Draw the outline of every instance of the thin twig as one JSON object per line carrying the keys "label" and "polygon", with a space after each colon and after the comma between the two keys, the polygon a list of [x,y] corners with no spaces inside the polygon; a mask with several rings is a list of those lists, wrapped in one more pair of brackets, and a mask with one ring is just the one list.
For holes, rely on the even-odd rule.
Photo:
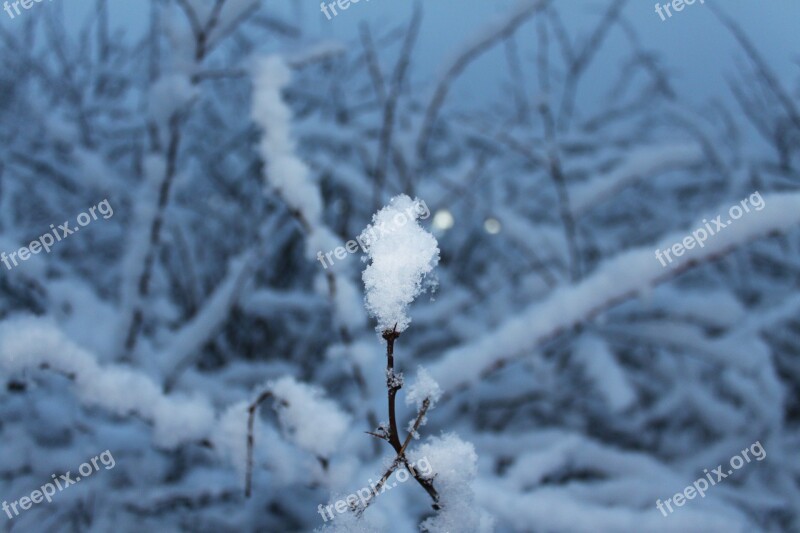
{"label": "thin twig", "polygon": [[246,481],[245,494],[248,499],[251,495],[252,489],[253,454],[254,444],[254,425],[256,412],[260,404],[273,396],[273,393],[269,390],[261,393],[257,399],[248,407],[248,425],[247,448],[247,460]]}
{"label": "thin twig", "polygon": [[418,35],[422,17],[421,3],[416,2],[409,27],[401,51],[400,56],[394,70],[388,97],[386,98],[383,113],[383,122],[381,131],[378,155],[376,160],[374,180],[375,184],[374,193],[374,203],[377,209],[380,205],[380,198],[388,170],[388,166],[397,106],[410,62],[411,54]]}
{"label": "thin twig", "polygon": [[441,110],[452,85],[468,65],[499,42],[514,34],[519,27],[530,18],[548,5],[549,0],[539,0],[519,13],[505,24],[467,48],[451,65],[434,90],[433,96],[427,106],[416,144],[417,167],[423,166],[427,159],[430,139],[432,135]]}
{"label": "thin twig", "polygon": [[400,444],[396,418],[396,394],[402,387],[402,383],[397,377],[394,372],[394,342],[400,335],[396,330],[396,323],[393,329],[384,331],[382,336],[387,341],[387,367],[386,372],[388,396],[389,430],[388,440],[396,450],[400,448]]}
{"label": "thin twig", "polygon": [[[426,398],[424,401],[411,430],[403,443],[397,451],[397,454],[389,467],[377,484],[373,487],[371,496],[357,512],[357,516],[361,516],[374,499],[379,493],[380,490],[395,470],[399,467],[401,463],[405,465],[411,475],[421,483],[424,482],[433,490],[432,481],[421,478],[405,456],[405,451],[421,423],[430,405],[430,398]],[[434,488],[432,496],[434,500],[434,508],[439,509],[438,499],[440,499]],[[380,438],[386,438],[376,434],[369,433]]]}
{"label": "thin twig", "polygon": [[406,449],[411,440],[418,429],[426,413],[429,408],[431,403],[430,398],[426,398],[423,402],[422,406],[412,427],[410,431],[402,445],[398,453],[398,456],[403,456]]}
{"label": "thin twig", "polygon": [[[406,465],[414,479],[422,486],[434,501],[434,508],[438,509],[439,496],[431,481],[420,477],[409,463],[404,453],[410,440],[407,436],[405,443],[401,444],[397,427],[395,401],[397,392],[402,386],[402,381],[398,379],[394,372],[394,342],[400,335],[396,330],[396,323],[394,329],[383,331],[383,337],[387,343],[387,379],[388,397],[389,425],[387,439],[396,452],[396,458],[391,469],[398,467],[395,463],[399,461]],[[418,428],[422,418],[427,410],[430,402],[421,410],[411,435]]]}

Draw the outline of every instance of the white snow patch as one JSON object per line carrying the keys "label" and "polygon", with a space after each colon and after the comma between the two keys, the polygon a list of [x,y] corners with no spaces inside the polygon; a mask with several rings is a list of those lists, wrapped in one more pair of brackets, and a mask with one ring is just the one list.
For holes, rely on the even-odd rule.
{"label": "white snow patch", "polygon": [[[248,409],[248,402],[243,401],[230,406],[221,416],[213,438],[215,446],[221,455],[232,463],[240,477],[240,481],[244,483],[247,467],[247,427],[249,414]],[[256,416],[254,432],[258,434],[259,420]]]}
{"label": "white snow patch", "polygon": [[382,331],[396,328],[398,332],[405,331],[411,322],[406,312],[409,304],[424,290],[423,280],[439,262],[439,250],[437,240],[416,221],[421,216],[419,199],[413,201],[406,195],[399,195],[392,199],[389,204],[373,216],[373,221],[360,236],[371,262],[363,274],[366,293],[366,306],[371,315],[378,319],[377,330]]}
{"label": "white snow patch", "polygon": [[445,533],[465,531],[487,533],[493,530],[493,519],[477,506],[472,486],[477,474],[477,461],[478,457],[472,444],[464,441],[454,434],[447,434],[441,437],[435,437],[408,454],[412,464],[426,459],[432,467],[427,479],[434,479],[436,488],[440,495],[441,510],[434,516],[424,521],[420,526],[430,533]]}
{"label": "white snow patch", "polygon": [[413,384],[409,387],[405,400],[407,405],[411,405],[415,404],[418,411],[422,408],[425,399],[430,399],[430,410],[436,403],[440,399],[442,392],[438,384],[421,365],[418,369],[417,377]]}
{"label": "white snow patch", "polygon": [[624,371],[606,343],[601,338],[587,334],[580,338],[576,344],[575,356],[582,365],[585,373],[597,391],[613,411],[621,411],[631,406],[635,401],[637,397],[635,392],[627,380]]}
{"label": "white snow patch", "polygon": [[321,457],[328,457],[336,451],[350,424],[350,419],[338,406],[335,402],[324,397],[323,393],[319,388],[298,382],[289,375],[267,385],[277,399],[276,406],[281,424],[287,432],[290,440],[307,451]]}

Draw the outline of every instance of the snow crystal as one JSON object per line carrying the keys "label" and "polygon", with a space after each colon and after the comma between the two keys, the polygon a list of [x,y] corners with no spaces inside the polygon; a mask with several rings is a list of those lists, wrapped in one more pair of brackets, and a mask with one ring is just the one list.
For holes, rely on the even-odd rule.
{"label": "snow crystal", "polygon": [[387,388],[392,388],[397,389],[402,388],[404,382],[404,378],[402,373],[397,373],[392,369],[387,369],[386,372]]}
{"label": "snow crystal", "polygon": [[391,330],[396,324],[398,333],[404,331],[411,321],[406,313],[408,305],[423,291],[423,279],[439,262],[439,250],[437,240],[416,222],[421,214],[421,204],[419,200],[412,201],[407,195],[399,195],[391,200],[389,205],[373,216],[373,223],[358,237],[364,244],[371,262],[363,274],[366,292],[366,306],[371,315],[378,319],[377,331]]}
{"label": "snow crystal", "polygon": [[323,397],[323,393],[319,388],[297,382],[294,378],[288,376],[268,385],[278,400],[276,404],[282,426],[286,429],[291,440],[307,451],[321,457],[328,457],[337,449],[340,440],[348,429],[350,421],[348,416],[340,410],[336,403]]}

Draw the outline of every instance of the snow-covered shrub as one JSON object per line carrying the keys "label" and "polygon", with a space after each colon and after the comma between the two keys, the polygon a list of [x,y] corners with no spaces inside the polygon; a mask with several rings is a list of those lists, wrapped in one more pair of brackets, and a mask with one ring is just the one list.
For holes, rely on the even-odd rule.
{"label": "snow-covered shrub", "polygon": [[[11,502],[104,449],[114,454],[115,469],[75,486],[65,497],[8,520],[12,531],[309,531],[321,526],[356,531],[479,530],[516,531],[794,531],[799,529],[800,326],[798,322],[800,105],[786,54],[766,55],[780,41],[741,28],[754,22],[725,15],[729,3],[708,2],[693,23],[705,25],[705,52],[674,62],[646,28],[639,2],[599,0],[591,10],[579,3],[531,0],[460,3],[458,22],[436,23],[451,6],[393,2],[361,4],[365,22],[353,34],[298,1],[214,0],[50,2],[0,26],[0,251],[7,255],[106,197],[115,214],[10,269],[0,267],[0,497]],[[756,440],[770,454],[665,519],[654,505]],[[324,523],[316,506],[378,480],[399,463],[427,454],[433,472]],[[664,269],[654,254],[756,190],[765,206]],[[710,103],[686,88],[686,73],[709,57],[725,66],[729,87],[703,81]],[[366,270],[353,253],[326,270],[312,256],[358,238],[367,244]],[[792,21],[769,3],[758,14]],[[120,31],[119,7],[136,12]],[[85,5],[91,13],[79,29],[74,22]]]}

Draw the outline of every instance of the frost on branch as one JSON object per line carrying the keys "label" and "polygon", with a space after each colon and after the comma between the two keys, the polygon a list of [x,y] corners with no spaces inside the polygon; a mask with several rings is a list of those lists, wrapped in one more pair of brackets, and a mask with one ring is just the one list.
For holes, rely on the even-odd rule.
{"label": "frost on branch", "polygon": [[403,387],[404,381],[404,377],[402,373],[395,372],[393,369],[387,369],[386,373],[387,379],[387,388],[392,389],[399,389]]}
{"label": "frost on branch", "polygon": [[259,61],[256,65],[254,76],[252,119],[264,130],[259,145],[259,150],[266,166],[265,176],[268,183],[283,199],[289,207],[301,217],[309,233],[306,248],[310,257],[320,249],[329,249],[338,245],[336,239],[322,222],[323,207],[321,194],[317,185],[312,179],[311,171],[306,163],[296,155],[296,143],[291,134],[292,112],[283,99],[282,92],[291,82],[291,71],[280,56],[270,56]]}
{"label": "frost on branch", "polygon": [[426,443],[408,454],[410,461],[415,464],[421,460],[427,460],[433,468],[427,479],[435,479],[440,495],[441,510],[434,516],[421,523],[421,529],[430,533],[445,533],[459,531],[470,531],[484,533],[493,532],[493,520],[487,513],[476,506],[475,496],[471,485],[477,475],[477,455],[472,444],[461,440],[457,435],[451,433],[440,437],[433,437]]}
{"label": "frost on branch", "polygon": [[426,399],[430,399],[430,408],[433,408],[443,394],[438,384],[421,365],[418,369],[417,377],[414,383],[410,386],[405,399],[407,405],[416,405],[418,411],[422,409],[423,403]]}
{"label": "frost on branch", "polygon": [[[340,244],[336,234],[324,223],[322,195],[308,165],[297,153],[297,144],[291,132],[293,113],[283,96],[283,91],[291,82],[291,71],[285,61],[280,56],[272,55],[256,62],[253,75],[252,118],[262,131],[258,149],[265,165],[264,174],[265,181],[269,188],[280,196],[304,230],[306,238],[306,254],[310,259],[320,250],[332,250]],[[359,304],[355,284],[346,276],[329,271],[326,279],[333,302],[335,318],[338,324],[352,330],[359,328],[365,321],[365,316]]]}
{"label": "frost on branch", "polygon": [[[421,365],[418,369],[417,378],[410,387],[406,395],[405,401],[407,405],[415,405],[418,413],[426,412],[432,409],[441,397],[442,393],[441,389],[438,384]],[[427,416],[423,415],[418,423],[411,419],[408,425],[408,430],[417,440],[419,436],[413,426],[421,427],[427,423]],[[425,403],[427,401],[427,408]]]}
{"label": "frost on branch", "polygon": [[406,330],[411,321],[406,313],[408,305],[424,290],[423,280],[439,262],[439,250],[437,240],[416,221],[420,218],[419,200],[413,201],[407,195],[399,195],[392,199],[389,204],[373,216],[373,222],[359,237],[365,244],[371,262],[362,275],[366,292],[366,306],[371,315],[378,319],[377,330],[382,331],[394,329],[399,333]]}
{"label": "frost on branch", "polygon": [[94,355],[75,344],[49,320],[30,317],[23,317],[5,321],[0,327],[0,373],[12,374],[41,369],[47,369],[66,376],[73,381],[76,394],[85,405],[99,407],[120,416],[135,415],[152,424],[155,444],[166,449],[172,449],[188,442],[198,441],[208,437],[214,426],[215,416],[213,408],[207,400],[202,397],[164,394],[158,384],[145,374],[126,366],[98,364]]}

